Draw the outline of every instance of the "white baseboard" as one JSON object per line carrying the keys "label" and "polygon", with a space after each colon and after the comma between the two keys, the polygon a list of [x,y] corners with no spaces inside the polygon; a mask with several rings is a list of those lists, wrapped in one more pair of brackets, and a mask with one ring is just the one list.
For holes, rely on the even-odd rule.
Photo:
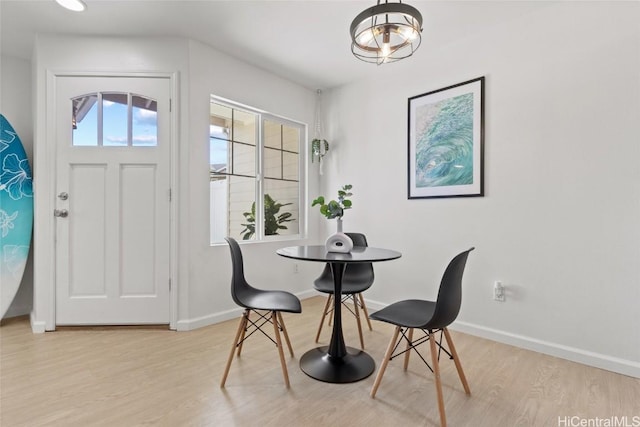
{"label": "white baseboard", "polygon": [[[211,314],[193,319],[179,320],[176,325],[176,331],[188,331],[211,325],[232,319],[239,318],[244,309],[238,307],[227,311]],[[312,290],[296,293],[296,295],[300,300],[308,298],[318,295],[316,291]]]}
{"label": "white baseboard", "polygon": [[628,360],[567,346],[507,332],[460,321],[457,321],[452,324],[450,329],[457,331],[526,349],[606,370],[637,378],[640,378],[640,363]]}
{"label": "white baseboard", "polygon": [[204,327],[239,317],[243,310],[239,307],[220,313],[216,313],[192,319],[180,320],[177,322],[176,329],[178,331],[189,331]]}
{"label": "white baseboard", "polygon": [[[590,366],[637,378],[640,378],[640,363],[593,352],[537,339],[525,336],[461,321],[456,321],[451,325],[450,329],[498,342],[568,360]],[[366,300],[366,304],[370,308],[370,312],[381,309],[387,305],[374,301]]]}
{"label": "white baseboard", "polygon": [[42,321],[37,321],[34,316],[34,312],[31,312],[30,317],[30,323],[31,325],[32,333],[45,333],[46,331],[46,322]]}

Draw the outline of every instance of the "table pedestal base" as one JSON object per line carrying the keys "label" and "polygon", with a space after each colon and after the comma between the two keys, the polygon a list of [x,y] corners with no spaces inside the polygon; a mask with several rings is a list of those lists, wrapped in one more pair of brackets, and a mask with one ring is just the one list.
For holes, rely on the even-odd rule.
{"label": "table pedestal base", "polygon": [[375,369],[375,363],[371,356],[365,352],[351,347],[347,347],[347,354],[343,357],[330,356],[328,353],[329,346],[325,346],[312,349],[304,354],[300,360],[300,366],[302,371],[312,378],[322,381],[333,383],[347,383],[359,381],[371,375]]}

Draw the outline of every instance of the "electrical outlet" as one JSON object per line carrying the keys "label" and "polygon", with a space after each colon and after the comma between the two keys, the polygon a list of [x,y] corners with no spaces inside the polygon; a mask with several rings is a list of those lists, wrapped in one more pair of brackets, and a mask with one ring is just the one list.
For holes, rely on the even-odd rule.
{"label": "electrical outlet", "polygon": [[293,266],[293,273],[297,274],[298,272],[299,274],[299,270],[298,263],[294,263]]}
{"label": "electrical outlet", "polygon": [[494,284],[493,300],[503,302],[505,301],[505,290],[504,286],[501,281],[496,281]]}

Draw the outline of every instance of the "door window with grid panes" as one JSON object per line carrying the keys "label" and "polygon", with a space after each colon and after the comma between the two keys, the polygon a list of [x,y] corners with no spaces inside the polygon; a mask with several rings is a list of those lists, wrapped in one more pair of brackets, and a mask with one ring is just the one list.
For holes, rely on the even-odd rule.
{"label": "door window with grid panes", "polygon": [[274,115],[235,104],[212,97],[210,107],[210,240],[211,244],[223,243],[226,235],[241,240],[267,240],[299,236],[303,231],[302,174],[304,164],[301,152],[306,129],[304,124],[294,122]]}

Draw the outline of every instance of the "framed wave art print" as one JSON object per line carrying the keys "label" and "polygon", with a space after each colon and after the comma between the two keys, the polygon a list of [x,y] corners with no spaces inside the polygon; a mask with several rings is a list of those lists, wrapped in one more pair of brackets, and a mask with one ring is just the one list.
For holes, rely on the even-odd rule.
{"label": "framed wave art print", "polygon": [[475,79],[412,97],[408,101],[408,198],[431,198],[484,196],[483,174],[484,140],[484,77]]}

